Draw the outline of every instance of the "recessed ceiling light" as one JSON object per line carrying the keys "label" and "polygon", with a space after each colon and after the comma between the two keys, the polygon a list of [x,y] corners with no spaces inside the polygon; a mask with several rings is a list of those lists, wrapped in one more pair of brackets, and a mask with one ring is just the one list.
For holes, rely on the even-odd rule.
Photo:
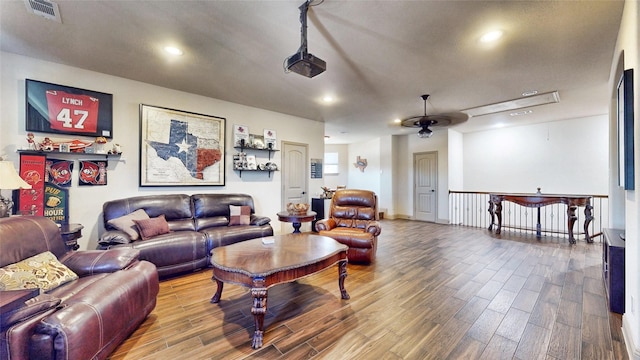
{"label": "recessed ceiling light", "polygon": [[395,123],[400,123],[403,121],[401,119],[397,118],[392,121]]}
{"label": "recessed ceiling light", "polygon": [[495,30],[493,31],[488,32],[481,36],[480,41],[480,42],[485,43],[487,43],[495,41],[502,37],[504,31],[500,30]]}
{"label": "recessed ceiling light", "polygon": [[331,95],[326,95],[322,97],[322,101],[325,103],[331,103],[335,100],[334,99]]}
{"label": "recessed ceiling light", "polygon": [[178,48],[171,46],[167,46],[163,48],[169,54],[178,56],[183,55],[183,51]]}

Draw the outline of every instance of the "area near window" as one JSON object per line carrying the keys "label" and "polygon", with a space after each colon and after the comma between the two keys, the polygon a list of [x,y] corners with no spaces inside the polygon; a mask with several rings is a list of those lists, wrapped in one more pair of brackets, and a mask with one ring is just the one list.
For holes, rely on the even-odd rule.
{"label": "area near window", "polygon": [[335,175],[339,174],[339,154],[336,152],[329,152],[324,154],[324,174],[327,175]]}

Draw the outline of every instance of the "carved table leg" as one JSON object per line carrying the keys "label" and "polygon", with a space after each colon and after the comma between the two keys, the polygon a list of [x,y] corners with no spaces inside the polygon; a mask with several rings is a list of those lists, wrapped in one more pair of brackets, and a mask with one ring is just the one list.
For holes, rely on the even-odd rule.
{"label": "carved table leg", "polygon": [[339,262],[339,286],[341,294],[341,298],[346,300],[351,298],[344,287],[344,281],[347,276],[347,260],[344,260]]}
{"label": "carved table leg", "polygon": [[572,245],[576,243],[576,241],[574,237],[573,227],[577,219],[577,217],[575,213],[577,207],[575,206],[568,206],[567,212],[568,218],[568,225],[569,241]]}
{"label": "carved table leg", "polygon": [[255,349],[261,348],[263,344],[264,322],[264,317],[266,312],[267,300],[267,288],[264,287],[264,278],[258,278],[253,280],[253,286],[251,289],[251,293],[253,301],[251,312],[254,316],[254,326],[255,328],[252,343],[252,348]]}
{"label": "carved table leg", "polygon": [[536,233],[536,237],[539,238],[541,237],[541,211],[540,207],[537,207],[537,216]]}
{"label": "carved table leg", "polygon": [[489,202],[489,206],[488,211],[490,215],[490,219],[491,221],[489,226],[488,229],[490,231],[492,230],[495,220],[494,206],[494,202],[490,200]]}
{"label": "carved table leg", "polygon": [[220,301],[221,295],[223,288],[223,282],[220,281],[216,279],[213,279],[216,281],[217,287],[216,293],[214,295],[211,299],[210,303],[217,303]]}
{"label": "carved table leg", "polygon": [[588,229],[589,225],[593,218],[592,211],[592,207],[590,203],[591,202],[587,202],[584,213],[585,213],[584,231],[585,235],[585,240],[589,243],[593,243],[593,239],[590,237]]}
{"label": "carved table leg", "polygon": [[502,213],[502,203],[501,201],[496,204],[496,208],[495,212],[497,219],[497,225],[496,234],[500,234],[501,233]]}

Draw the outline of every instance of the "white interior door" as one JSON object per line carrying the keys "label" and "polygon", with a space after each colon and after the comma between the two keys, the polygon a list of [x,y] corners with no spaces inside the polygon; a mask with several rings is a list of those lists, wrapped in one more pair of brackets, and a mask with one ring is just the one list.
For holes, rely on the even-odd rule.
{"label": "white interior door", "polygon": [[415,219],[423,221],[436,222],[437,216],[437,152],[429,152],[427,153],[420,153],[414,154],[414,209]]}
{"label": "white interior door", "polygon": [[[308,171],[309,167],[308,160],[308,144],[284,142],[282,144],[283,157],[282,172],[283,190],[282,209],[285,209],[286,203],[310,203],[310,199],[308,196]],[[302,231],[309,231],[309,223],[304,223],[302,227]],[[287,224],[287,228],[292,228],[291,224]]]}

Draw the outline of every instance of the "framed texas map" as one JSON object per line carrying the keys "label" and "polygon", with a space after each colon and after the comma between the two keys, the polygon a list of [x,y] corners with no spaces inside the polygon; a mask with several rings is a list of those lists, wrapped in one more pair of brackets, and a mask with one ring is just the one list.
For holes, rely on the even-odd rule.
{"label": "framed texas map", "polygon": [[225,186],[225,118],[200,114],[142,104],[140,104],[140,162],[139,185],[143,187],[150,186]]}

